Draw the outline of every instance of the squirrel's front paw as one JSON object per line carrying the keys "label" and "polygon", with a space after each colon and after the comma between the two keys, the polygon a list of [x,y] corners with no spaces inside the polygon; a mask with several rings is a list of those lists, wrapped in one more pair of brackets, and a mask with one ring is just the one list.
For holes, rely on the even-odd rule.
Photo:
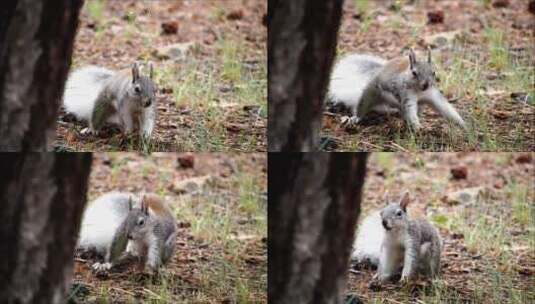
{"label": "squirrel's front paw", "polygon": [[350,116],[352,117],[346,116],[342,116],[340,125],[343,127],[349,128],[353,128],[358,124],[359,120],[360,119],[356,116]]}
{"label": "squirrel's front paw", "polygon": [[88,127],[84,128],[80,131],[80,133],[81,135],[85,136],[94,135],[98,135],[98,132]]}
{"label": "squirrel's front paw", "polygon": [[96,272],[102,271],[106,271],[110,269],[111,269],[111,263],[101,263],[97,262],[92,265],[93,270],[98,271]]}

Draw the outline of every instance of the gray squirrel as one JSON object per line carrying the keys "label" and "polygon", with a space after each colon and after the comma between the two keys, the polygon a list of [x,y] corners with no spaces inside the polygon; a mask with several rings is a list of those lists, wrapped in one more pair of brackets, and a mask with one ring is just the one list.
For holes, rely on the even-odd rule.
{"label": "gray squirrel", "polygon": [[158,270],[160,266],[168,262],[174,253],[177,230],[176,220],[170,209],[156,194],[146,194],[141,197],[137,197],[131,193],[111,192],[101,196],[89,205],[84,212],[77,248],[82,251],[92,251],[104,257],[104,263],[97,262],[92,266],[96,271],[108,270],[128,254],[139,257],[147,272],[152,273]]}
{"label": "gray squirrel", "polygon": [[366,263],[378,267],[377,273],[373,278],[381,283],[390,280],[401,272],[401,281],[414,279],[418,274],[428,278],[433,278],[439,275],[440,269],[440,256],[442,249],[442,241],[437,229],[424,219],[411,220],[407,213],[407,206],[410,201],[409,193],[405,192],[399,202],[390,203],[380,211],[374,212],[363,220],[353,247],[352,259],[358,263]]}
{"label": "gray squirrel", "polygon": [[89,127],[82,130],[83,134],[97,133],[107,123],[118,125],[126,134],[131,133],[137,128],[141,137],[147,139],[151,137],[156,118],[156,86],[153,80],[153,65],[149,63],[149,76],[140,74],[139,66],[137,62],[132,65],[131,73],[127,70],[116,72],[98,66],[88,66],[75,71],[68,78],[63,98],[63,102],[66,112],[73,114],[79,119],[87,122]]}
{"label": "gray squirrel", "polygon": [[342,104],[351,109],[351,117],[344,116],[341,124],[355,125],[367,114],[372,111],[385,114],[400,112],[409,125],[416,130],[421,128],[418,116],[420,103],[427,104],[433,108],[441,115],[465,129],[467,128],[465,123],[455,109],[440,92],[436,85],[436,77],[432,63],[430,50],[426,61],[419,61],[411,48],[408,57],[402,57],[387,61],[375,56],[356,54],[349,55],[342,59],[336,64],[331,76],[327,97],[334,104]]}

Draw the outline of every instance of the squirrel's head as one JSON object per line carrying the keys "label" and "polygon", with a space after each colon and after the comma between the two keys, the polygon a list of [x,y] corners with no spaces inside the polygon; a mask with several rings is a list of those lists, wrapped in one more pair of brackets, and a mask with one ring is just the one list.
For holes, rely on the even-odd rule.
{"label": "squirrel's head", "polygon": [[154,103],[155,99],[156,89],[155,85],[153,81],[153,67],[152,63],[148,63],[149,71],[149,75],[147,76],[140,73],[139,65],[136,61],[132,67],[132,83],[130,95],[133,96],[135,100],[137,100],[140,106],[145,108],[150,106]]}
{"label": "squirrel's head", "polygon": [[386,231],[399,230],[406,227],[408,221],[407,212],[407,206],[410,201],[409,193],[405,192],[399,200],[400,201],[392,203],[387,201],[387,206],[381,210],[380,215],[382,220],[382,224]]}
{"label": "squirrel's head", "polygon": [[425,91],[435,86],[435,84],[438,80],[432,64],[431,52],[428,48],[427,61],[418,61],[414,52],[411,48],[409,51],[410,75],[412,81],[411,82],[414,88],[420,91]]}
{"label": "squirrel's head", "polygon": [[150,225],[151,218],[149,213],[148,206],[143,197],[141,203],[141,208],[132,208],[131,198],[129,202],[130,209],[126,219],[125,218],[127,236],[129,240],[139,240],[145,237],[151,228]]}

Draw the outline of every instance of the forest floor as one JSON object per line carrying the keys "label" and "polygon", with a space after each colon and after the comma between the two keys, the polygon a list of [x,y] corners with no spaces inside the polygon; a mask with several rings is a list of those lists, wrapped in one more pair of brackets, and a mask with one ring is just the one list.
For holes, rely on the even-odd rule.
{"label": "forest floor", "polygon": [[413,217],[425,216],[438,227],[444,243],[441,259],[441,277],[431,283],[419,282],[413,285],[403,285],[399,283],[388,283],[376,292],[368,287],[375,270],[361,269],[350,271],[346,294],[358,296],[364,303],[535,303],[535,188],[535,153],[426,153],[422,154],[402,153],[378,153],[372,155],[369,162],[361,214],[359,222],[372,211],[384,207],[383,193],[387,190],[392,201],[408,189],[413,200],[409,206],[409,214]]}
{"label": "forest floor", "polygon": [[[411,47],[421,54],[430,45],[439,80],[438,87],[472,127],[467,133],[449,123],[429,109],[425,109],[419,120],[424,128],[416,133],[411,132],[399,115],[388,116],[372,114],[354,128],[348,129],[340,125],[341,116],[348,113],[326,112],[321,135],[327,139],[322,149],[337,151],[532,151],[535,147],[535,58],[535,18],[528,10],[528,1],[522,0],[499,1],[495,0],[468,0],[464,1],[410,0],[391,1],[355,0],[345,2],[338,42],[337,60],[350,53],[366,53],[389,59],[398,57]],[[495,7],[494,2],[509,3],[506,7]],[[429,12],[437,22],[429,23]]]}
{"label": "forest floor", "polygon": [[105,276],[96,276],[89,267],[96,261],[76,256],[74,282],[69,301],[76,303],[133,303],[139,301],[150,303],[267,303],[267,161],[265,153],[252,153],[231,155],[220,153],[195,154],[155,153],[148,157],[135,153],[97,153],[94,157],[88,192],[88,202],[109,191],[124,191],[139,193],[144,191],[156,193],[166,200],[176,215],[178,223],[177,249],[171,261],[161,269],[158,275],[151,278],[137,270],[136,263],[114,269]]}
{"label": "forest floor", "polygon": [[[264,20],[268,4],[263,0],[243,1],[238,0],[220,1],[134,1],[87,0],[82,10],[79,28],[76,38],[71,71],[86,65],[96,65],[115,70],[130,69],[135,60],[153,61],[155,70],[155,81],[158,87],[157,100],[157,121],[150,145],[140,143],[137,136],[124,137],[118,132],[104,132],[99,136],[81,136],[80,131],[85,125],[65,119],[58,120],[56,150],[65,151],[107,151],[130,150],[159,151],[266,151],[267,99],[267,31]],[[165,47],[171,47],[172,52],[166,53]]]}

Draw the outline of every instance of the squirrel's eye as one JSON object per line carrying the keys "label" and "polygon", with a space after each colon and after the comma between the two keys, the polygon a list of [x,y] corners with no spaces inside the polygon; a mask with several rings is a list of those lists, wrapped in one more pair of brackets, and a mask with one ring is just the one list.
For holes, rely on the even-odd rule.
{"label": "squirrel's eye", "polygon": [[140,87],[139,86],[135,86],[135,91],[136,93],[140,93],[141,91]]}
{"label": "squirrel's eye", "polygon": [[143,220],[145,219],[141,218],[138,220],[138,225],[141,226],[143,226],[145,221]]}
{"label": "squirrel's eye", "polygon": [[399,217],[403,216],[402,215],[402,211],[401,210],[397,210],[396,215]]}
{"label": "squirrel's eye", "polygon": [[414,77],[418,77],[418,75],[416,71],[412,71],[412,73]]}

